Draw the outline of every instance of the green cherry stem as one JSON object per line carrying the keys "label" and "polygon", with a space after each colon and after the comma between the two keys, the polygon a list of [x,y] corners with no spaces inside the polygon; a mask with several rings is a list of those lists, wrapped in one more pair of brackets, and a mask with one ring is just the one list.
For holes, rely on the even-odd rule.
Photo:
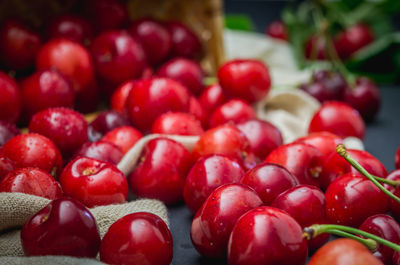
{"label": "green cherry stem", "polygon": [[378,181],[375,177],[368,172],[353,158],[347,153],[346,149],[343,144],[338,144],[336,149],[337,153],[341,156],[348,162],[358,171],[366,177],[383,192],[398,203],[400,203],[400,198],[395,195],[388,190],[381,184]]}
{"label": "green cherry stem", "polygon": [[378,248],[378,244],[375,240],[367,238],[368,239],[362,238],[353,234],[349,233],[339,230],[332,229],[329,233],[332,234],[342,237],[344,237],[352,239],[357,241],[363,244],[372,252],[376,251]]}

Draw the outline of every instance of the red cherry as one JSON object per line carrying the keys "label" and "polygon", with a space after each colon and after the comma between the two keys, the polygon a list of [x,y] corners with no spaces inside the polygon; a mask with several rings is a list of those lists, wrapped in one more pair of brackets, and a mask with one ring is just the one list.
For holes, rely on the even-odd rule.
{"label": "red cherry", "polygon": [[215,127],[219,125],[223,124],[229,121],[236,123],[244,122],[245,121],[256,118],[256,114],[254,110],[251,105],[244,101],[240,99],[232,99],[218,107],[212,114],[209,121],[209,127]]}
{"label": "red cherry", "polygon": [[90,49],[95,65],[98,74],[107,81],[117,85],[132,78],[137,78],[141,76],[146,65],[146,60],[144,51],[140,44],[126,32],[122,31],[109,31],[101,34],[94,39]]}
{"label": "red cherry", "polygon": [[240,183],[247,185],[255,190],[263,201],[264,205],[270,205],[275,198],[280,194],[288,189],[298,185],[297,179],[283,167],[279,165],[275,164],[262,163],[256,166],[245,173],[241,179]]}
{"label": "red cherry", "polygon": [[273,38],[280,39],[285,41],[289,41],[288,34],[285,24],[281,21],[277,20],[279,21],[273,21],[267,26],[265,30],[265,34]]}
{"label": "red cherry", "polygon": [[237,124],[237,128],[245,134],[249,141],[251,151],[256,155],[258,159],[263,160],[275,149],[283,143],[281,132],[273,125],[269,122],[255,119],[251,119]]}
{"label": "red cherry", "polygon": [[91,158],[116,165],[119,163],[123,156],[123,152],[119,147],[112,143],[100,140],[96,142],[88,142],[82,145],[80,149],[75,153],[74,157],[82,156],[86,157]]}
{"label": "red cherry", "polygon": [[185,135],[200,135],[204,133],[204,131],[199,120],[192,115],[187,113],[177,112],[167,112],[158,117],[154,122],[152,128],[152,133],[168,134]]}
{"label": "red cherry", "polygon": [[201,94],[199,98],[200,103],[204,108],[206,112],[210,114],[219,106],[226,102],[227,100],[221,87],[219,84],[214,84],[205,88]]}
{"label": "red cherry", "polygon": [[[400,181],[400,170],[396,169],[391,172],[385,177],[387,180]],[[395,190],[395,187],[385,184],[384,183],[385,188],[392,192],[396,191]]]}
{"label": "red cherry", "polygon": [[6,157],[15,162],[17,168],[30,167],[37,167],[53,175],[58,175],[62,168],[62,158],[58,149],[52,141],[46,137],[35,133],[24,134],[18,135],[8,141],[2,148],[3,153]]}
{"label": "red cherry", "polygon": [[137,212],[125,216],[118,220],[110,226],[101,243],[100,250],[100,261],[110,264],[118,264],[133,265],[137,264],[160,265],[167,265],[171,264],[173,253],[173,241],[171,233],[164,221],[156,215],[146,212]]}
{"label": "red cherry", "polygon": [[9,159],[3,154],[2,153],[0,148],[0,184],[2,180],[9,172],[13,171],[16,167],[15,166],[15,162]]}
{"label": "red cherry", "polygon": [[218,79],[223,90],[232,97],[237,97],[252,103],[262,99],[268,94],[271,86],[271,80],[268,68],[261,61],[249,59],[235,59],[227,62],[221,66],[218,72]]}
{"label": "red cherry", "polygon": [[111,204],[122,203],[126,201],[128,196],[128,183],[123,173],[110,163],[86,157],[78,157],[66,165],[60,177],[60,183],[65,194],[80,201],[88,207],[92,207],[100,205],[107,205]]}
{"label": "red cherry", "polygon": [[[299,185],[283,192],[272,202],[271,206],[282,210],[289,214],[292,217],[304,228],[314,224],[323,224],[327,222],[325,213],[326,201],[325,196],[323,192],[315,186],[305,185]],[[330,236],[329,234],[322,234],[307,242],[310,249],[315,250],[317,249],[329,240]]]}
{"label": "red cherry", "polygon": [[190,92],[197,95],[201,93],[203,89],[203,83],[204,73],[199,64],[195,61],[184,58],[174,58],[167,62],[161,66],[157,73],[158,76],[163,77],[170,78],[180,83],[190,90]]}
{"label": "red cherry", "polygon": [[145,131],[150,130],[153,123],[160,115],[168,111],[183,112],[187,112],[189,109],[189,105],[190,95],[187,89],[172,79],[158,78],[150,79],[137,81],[130,93],[127,100],[127,107],[128,113],[134,125],[137,126],[140,130]]}
{"label": "red cherry", "polygon": [[11,77],[4,73],[0,71],[0,120],[9,121],[7,122],[15,123],[18,119],[20,115],[21,111],[21,98],[19,89],[16,83]]}
{"label": "red cherry", "polygon": [[186,176],[192,165],[193,161],[191,154],[186,150],[184,146],[177,142],[166,138],[157,138],[148,142],[139,161],[140,162],[135,169],[129,176],[130,185],[135,194],[141,197],[153,198],[158,199],[167,204],[171,204],[180,201],[183,195],[183,190]]}
{"label": "red cherry", "polygon": [[124,155],[126,153],[136,144],[137,140],[138,141],[142,138],[142,134],[136,129],[130,126],[123,126],[114,129],[108,132],[101,140],[112,143],[119,147]]}
{"label": "red cherry", "polygon": [[309,133],[327,131],[335,134],[343,138],[353,136],[358,138],[363,139],[365,134],[365,125],[359,113],[353,108],[345,103],[340,102],[336,101],[330,101],[324,103],[320,109],[315,113],[310,123],[309,128]]}
{"label": "red cherry", "polygon": [[171,36],[172,46],[172,56],[177,57],[198,58],[202,54],[203,50],[202,45],[198,37],[188,27],[181,23],[176,21],[169,21],[166,25],[166,27],[169,32]]}
{"label": "red cherry", "polygon": [[200,232],[195,231],[196,227],[192,227],[191,231],[192,237],[192,241],[196,249],[203,255],[209,257],[220,257],[225,255],[229,236],[236,222],[241,215],[254,208],[262,205],[262,201],[254,190],[242,184],[226,184],[214,190],[209,196],[200,209],[199,217],[200,219],[199,229],[201,229],[205,237],[211,244],[210,251],[202,252],[199,251],[208,250],[201,245],[197,246],[198,242],[195,234]]}
{"label": "red cherry", "polygon": [[0,147],[6,143],[9,140],[19,134],[20,134],[19,129],[12,123],[8,122],[4,120],[0,120]]}
{"label": "red cherry", "polygon": [[332,223],[357,227],[368,217],[375,214],[384,213],[387,211],[389,201],[387,196],[369,180],[363,176],[350,173],[346,173],[333,181],[329,186],[326,192],[326,212],[328,220]]}
{"label": "red cherry", "polygon": [[100,113],[88,126],[88,135],[90,141],[97,141],[103,137],[107,133],[116,128],[124,126],[129,126],[130,122],[128,118],[123,114],[119,112],[110,110],[107,110]]}
{"label": "red cherry", "polygon": [[127,98],[131,90],[135,84],[135,81],[127,81],[123,83],[113,92],[111,99],[110,106],[112,110],[118,111],[122,113],[126,113],[126,104]]}
{"label": "red cherry", "polygon": [[325,59],[329,58],[327,51],[326,45],[326,41],[324,37],[321,37],[316,35],[312,35],[310,39],[306,42],[304,50],[306,59],[326,60]]}
{"label": "red cherry", "polygon": [[59,107],[74,108],[75,92],[70,81],[58,71],[54,69],[50,69],[48,70],[42,70],[37,72],[25,79],[20,83],[21,87],[23,108],[26,119],[28,120],[36,113],[51,107]]}
{"label": "red cherry", "polygon": [[196,212],[207,198],[215,189],[224,184],[235,183],[239,182],[240,178],[243,176],[244,172],[243,168],[235,161],[223,155],[211,155],[201,158],[194,164],[186,178],[183,195],[186,205],[192,212]]}
{"label": "red cherry", "polygon": [[24,25],[18,21],[14,20],[8,20],[4,22],[0,29],[0,57],[7,67],[16,70],[22,70],[31,67],[34,63],[37,55],[42,43],[39,33],[33,31],[28,28]]}
{"label": "red cherry", "polygon": [[62,197],[62,191],[59,185],[50,174],[38,168],[28,168],[21,168],[14,170],[7,174],[4,178],[0,183],[0,192],[17,192],[29,194],[44,197],[53,200]]}
{"label": "red cherry", "polygon": [[73,199],[67,198],[60,198],[51,202],[29,219],[22,229],[21,234],[21,242],[25,255],[30,256],[59,255],[81,257],[90,257],[95,258],[98,252],[100,245],[100,236],[93,215],[79,202]]}
{"label": "red cherry", "polygon": [[400,169],[400,146],[399,146],[396,153],[395,158],[395,167],[398,169]]}
{"label": "red cherry", "polygon": [[126,8],[126,4],[121,1],[117,0],[87,0],[85,6],[85,10],[88,16],[91,20],[93,25],[95,25],[98,30],[101,31],[118,28],[124,25],[128,18],[128,14]]}
{"label": "red cherry", "polygon": [[295,176],[300,184],[308,184],[318,186],[319,184],[319,176],[322,170],[323,161],[321,152],[313,146],[307,144],[297,143],[283,145],[272,151],[267,157],[265,161],[267,163],[272,163],[280,165],[286,168],[289,172]]}
{"label": "red cherry", "polygon": [[207,118],[208,120],[207,114],[205,110],[196,97],[192,96],[191,96],[189,100],[189,113],[193,115],[194,117],[200,121],[203,128],[207,127],[207,122],[208,124]]}
{"label": "red cherry", "polygon": [[325,158],[326,158],[332,154],[330,153],[336,152],[336,146],[339,144],[343,143],[343,139],[338,136],[332,133],[326,132],[315,132],[317,133],[312,133],[307,136],[300,138],[295,141],[297,143],[302,143],[311,145],[317,148]]}
{"label": "red cherry", "polygon": [[313,73],[310,83],[303,84],[299,87],[311,95],[316,98],[321,102],[329,101],[334,100],[342,101],[344,96],[345,90],[349,87],[346,81],[341,74],[333,71],[324,70],[320,70]]}
{"label": "red cherry", "polygon": [[48,24],[47,29],[47,35],[49,39],[56,38],[63,38],[71,40],[80,43],[84,45],[88,45],[93,37],[93,29],[91,25],[82,17],[77,15],[62,15],[55,18]]}
{"label": "red cherry", "polygon": [[367,25],[363,24],[356,24],[346,29],[342,32],[338,34],[338,35],[335,39],[335,47],[340,57],[345,59],[349,57],[354,53],[369,44],[374,40],[374,36],[371,30]]}
{"label": "red cherry", "polygon": [[134,22],[129,29],[131,34],[137,39],[139,40],[142,45],[146,55],[146,57],[151,65],[156,65],[162,62],[170,53],[172,48],[172,44],[171,37],[168,31],[162,24],[155,20],[151,19],[141,19]]}
{"label": "red cherry", "polygon": [[54,142],[64,156],[68,156],[72,154],[86,142],[88,138],[87,133],[87,124],[83,116],[79,113],[70,109],[64,108],[50,108],[34,114],[29,124],[29,128],[30,132],[38,133],[47,137]]}
{"label": "red cherry", "polygon": [[301,265],[305,263],[307,256],[307,246],[306,242],[302,237],[302,230],[300,225],[290,216],[281,210],[274,208],[265,206],[256,208],[246,213],[238,220],[231,233],[228,245],[228,263],[231,265],[259,264],[268,265],[276,264],[287,265]]}
{"label": "red cherry", "polygon": [[400,252],[394,251],[394,253],[392,259],[392,264],[395,265],[399,265],[400,263]]}

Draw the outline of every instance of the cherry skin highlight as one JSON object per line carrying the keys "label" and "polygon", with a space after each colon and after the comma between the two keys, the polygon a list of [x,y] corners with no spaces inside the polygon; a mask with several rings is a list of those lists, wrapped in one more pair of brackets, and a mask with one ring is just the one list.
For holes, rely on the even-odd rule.
{"label": "cherry skin highlight", "polygon": [[312,133],[307,136],[300,138],[299,138],[294,142],[298,143],[302,143],[311,145],[317,148],[321,153],[324,158],[326,158],[330,156],[333,152],[336,152],[336,146],[339,144],[343,143],[343,139],[338,136],[334,134],[327,132],[318,132],[316,133]]}
{"label": "cherry skin highlight", "polygon": [[281,21],[277,20],[279,21],[273,21],[269,24],[268,25],[265,30],[265,34],[273,38],[282,40],[287,41],[289,40],[288,33],[285,24]]}

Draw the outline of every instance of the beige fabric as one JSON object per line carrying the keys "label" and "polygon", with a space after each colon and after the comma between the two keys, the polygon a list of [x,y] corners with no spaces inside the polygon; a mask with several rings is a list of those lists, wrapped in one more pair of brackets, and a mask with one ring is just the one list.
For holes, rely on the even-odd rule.
{"label": "beige fabric", "polygon": [[38,257],[0,257],[0,264],[15,265],[105,265],[101,262],[93,259],[82,258],[78,258],[62,256],[42,256]]}

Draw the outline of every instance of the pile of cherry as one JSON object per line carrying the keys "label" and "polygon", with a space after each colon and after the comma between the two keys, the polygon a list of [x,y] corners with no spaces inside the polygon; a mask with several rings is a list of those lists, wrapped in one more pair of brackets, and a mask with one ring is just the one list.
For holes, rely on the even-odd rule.
{"label": "pile of cherry", "polygon": [[[195,215],[190,232],[193,244],[200,254],[212,258],[227,257],[229,264],[304,264],[309,252],[315,252],[310,264],[334,264],[330,257],[348,259],[348,264],[400,264],[399,252],[394,251],[400,241],[400,205],[350,165],[335,149],[347,136],[363,139],[366,124],[359,112],[347,104],[339,101],[326,101],[314,116],[309,127],[309,135],[288,144],[283,144],[281,132],[269,122],[259,120],[251,105],[267,96],[271,85],[268,68],[260,61],[243,59],[226,62],[218,71],[218,83],[203,87],[204,73],[196,60],[202,53],[201,42],[189,28],[178,22],[161,22],[151,19],[144,19],[128,23],[124,6],[116,0],[97,0],[86,6],[89,20],[73,14],[56,17],[47,26],[45,44],[40,35],[13,19],[1,25],[0,52],[2,65],[23,75],[36,67],[34,72],[16,81],[5,73],[0,74],[0,192],[20,192],[48,198],[53,201],[33,216],[22,228],[21,241],[25,255],[62,255],[94,258],[100,251],[100,260],[114,264],[170,264],[172,259],[172,236],[166,224],[158,217],[149,213],[130,214],[115,222],[101,241],[95,220],[87,208],[127,202],[129,188],[136,196],[158,199],[169,205],[183,201]],[[147,143],[133,172],[126,176],[116,167],[121,159],[143,136],[150,133],[198,136],[198,140],[190,152],[179,142],[163,137],[154,138]],[[400,170],[389,174],[379,160],[366,151],[348,150],[349,154],[390,191],[400,196]],[[106,96],[111,110],[104,110],[89,124],[80,112],[94,110],[100,93]],[[326,85],[339,78],[335,73],[323,71],[314,74],[312,83],[325,82],[326,93],[336,94],[338,86]],[[356,239],[369,246],[369,250],[353,240],[335,240],[325,245],[329,238],[327,232]],[[361,231],[369,232],[394,243],[390,248],[378,238],[366,239],[355,235],[369,236]],[[22,135],[16,125],[28,126],[29,132]],[[367,84],[373,84],[370,80],[360,79]],[[400,167],[399,150],[396,164]]]}

